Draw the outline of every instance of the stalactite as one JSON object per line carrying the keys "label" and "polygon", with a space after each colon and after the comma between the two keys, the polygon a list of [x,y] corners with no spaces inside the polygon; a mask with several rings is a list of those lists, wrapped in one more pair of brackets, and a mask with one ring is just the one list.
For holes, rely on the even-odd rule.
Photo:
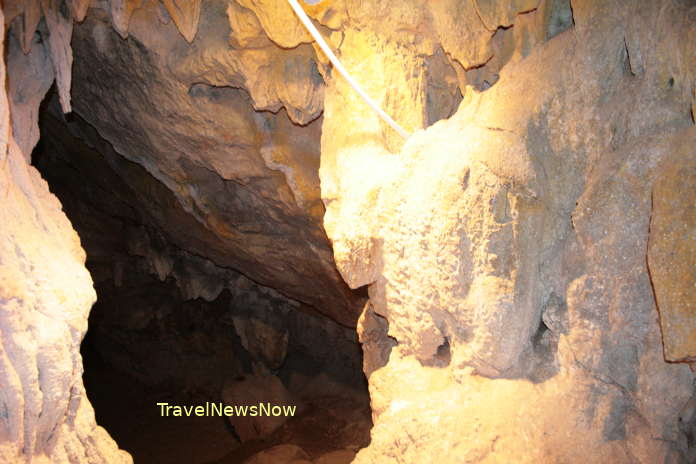
{"label": "stalactite", "polygon": [[56,80],[62,109],[66,113],[71,112],[71,73],[73,58],[71,45],[71,41],[73,26],[73,21],[68,12],[65,8],[65,4],[55,0],[41,0],[41,4],[42,8],[49,32],[49,48],[54,69],[56,76]]}
{"label": "stalactite", "polygon": [[189,43],[192,42],[197,33],[200,16],[201,0],[162,0],[162,1],[177,27],[183,36]]}
{"label": "stalactite", "polygon": [[[30,162],[31,153],[40,136],[38,121],[38,112],[40,104],[55,79],[55,75],[46,43],[36,43],[28,54],[23,53],[17,36],[21,34],[17,31],[8,35],[8,40],[6,57],[8,70],[8,92],[12,117],[13,134],[18,145],[28,162]],[[35,76],[35,79],[26,79],[26,76]]]}
{"label": "stalactite", "polygon": [[114,28],[122,38],[127,39],[130,19],[135,9],[139,8],[141,4],[141,0],[111,0],[111,12],[112,24]]}
{"label": "stalactite", "polygon": [[28,54],[31,49],[34,35],[41,17],[41,7],[40,0],[26,0],[24,4],[24,9],[22,25],[21,43],[22,49],[25,54]]}
{"label": "stalactite", "polygon": [[85,18],[91,2],[91,0],[71,0],[70,6],[74,19],[78,22],[82,22]]}

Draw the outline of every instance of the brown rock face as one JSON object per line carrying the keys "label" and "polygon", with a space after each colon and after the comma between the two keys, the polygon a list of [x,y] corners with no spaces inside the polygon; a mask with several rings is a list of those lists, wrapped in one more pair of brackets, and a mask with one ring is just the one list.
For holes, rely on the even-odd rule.
{"label": "brown rock face", "polygon": [[203,31],[190,46],[172,25],[151,28],[157,10],[150,6],[136,11],[131,18],[128,40],[123,41],[97,12],[75,29],[74,52],[76,56],[73,91],[81,96],[75,108],[121,155],[144,166],[152,175],[173,192],[183,214],[189,218],[184,225],[162,224],[179,247],[214,261],[217,265],[235,268],[259,282],[306,303],[343,324],[354,325],[362,299],[348,289],[335,270],[330,247],[320,223],[323,211],[318,188],[319,136],[321,129],[321,80],[313,60],[312,48],[305,45],[285,53],[266,38],[262,48],[238,50],[228,45],[229,26],[224,2],[213,2],[200,16]]}
{"label": "brown rock face", "polygon": [[[269,288],[261,286],[234,270],[217,266],[208,260],[179,249],[169,241],[167,231],[157,228],[160,223],[187,224],[188,215],[178,207],[173,194],[138,165],[117,154],[79,116],[63,117],[54,95],[41,112],[42,144],[34,151],[33,161],[63,203],[63,207],[80,237],[88,258],[86,265],[92,276],[99,299],[92,309],[86,352],[117,371],[152,388],[183,395],[187,392],[218,399],[224,381],[245,375],[250,370],[267,376],[270,372],[287,380],[299,370],[308,378],[323,374],[349,385],[362,385],[360,349],[354,329],[346,328]],[[150,217],[155,203],[158,217]]]}
{"label": "brown rock face", "polygon": [[692,137],[683,137],[673,148],[673,152],[665,162],[659,173],[652,195],[653,206],[650,226],[649,257],[650,272],[659,312],[664,344],[665,359],[672,361],[696,361],[696,205],[693,194],[696,189],[696,140]]}

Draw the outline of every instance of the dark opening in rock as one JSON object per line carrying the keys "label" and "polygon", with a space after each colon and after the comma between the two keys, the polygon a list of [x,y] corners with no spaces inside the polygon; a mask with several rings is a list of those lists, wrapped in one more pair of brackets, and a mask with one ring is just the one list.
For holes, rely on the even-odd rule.
{"label": "dark opening in rock", "polygon": [[[119,445],[132,454],[136,463],[235,463],[277,445],[295,445],[310,459],[337,452],[347,460],[368,443],[371,423],[367,385],[362,370],[362,355],[355,329],[338,324],[319,311],[268,286],[261,285],[232,267],[222,266],[181,246],[166,228],[192,228],[190,214],[178,202],[170,190],[140,165],[124,158],[79,115],[62,116],[55,93],[51,92],[41,108],[41,138],[32,160],[62,204],[87,253],[86,265],[92,276],[98,299],[89,316],[89,330],[82,344],[87,395],[95,410],[98,424],[106,428]],[[255,418],[250,408],[247,417],[230,417],[214,408],[219,406],[267,408],[271,417],[263,417],[263,408]],[[220,184],[199,184],[199,188],[220,186],[228,194]]]}

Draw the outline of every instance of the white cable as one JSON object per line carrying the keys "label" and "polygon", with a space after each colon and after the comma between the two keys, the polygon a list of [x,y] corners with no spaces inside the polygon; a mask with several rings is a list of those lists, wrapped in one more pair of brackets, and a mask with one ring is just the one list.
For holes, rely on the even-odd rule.
{"label": "white cable", "polygon": [[386,113],[365,93],[354,79],[349,74],[335,55],[331,50],[319,32],[296,0],[287,0],[301,21],[326,55],[334,66],[371,108],[406,140],[411,135],[400,126]]}

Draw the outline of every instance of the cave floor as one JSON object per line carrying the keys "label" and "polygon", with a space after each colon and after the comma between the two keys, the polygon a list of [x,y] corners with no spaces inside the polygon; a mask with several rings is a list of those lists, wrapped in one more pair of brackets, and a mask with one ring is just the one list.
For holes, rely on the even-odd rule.
{"label": "cave floor", "polygon": [[329,397],[319,398],[308,404],[307,410],[301,415],[291,419],[265,439],[247,442],[221,459],[212,461],[204,464],[236,464],[262,450],[281,444],[291,444],[300,446],[313,460],[332,451],[347,450],[355,452],[369,444],[369,432],[371,423],[369,406],[343,398]]}
{"label": "cave floor", "polygon": [[239,446],[239,442],[228,430],[222,418],[216,417],[161,417],[156,403],[164,401],[174,403],[175,398],[166,398],[137,381],[105,366],[88,354],[83,354],[85,369],[84,379],[87,395],[95,410],[97,424],[105,428],[120,446],[133,456],[135,464],[152,464],[179,463],[200,464],[221,458]]}
{"label": "cave floor", "polygon": [[134,464],[233,464],[242,463],[248,458],[258,452],[280,444],[291,444],[299,446],[313,459],[335,450],[357,450],[368,445],[371,423],[369,403],[363,399],[327,396],[308,400],[306,410],[300,415],[291,419],[270,435],[261,440],[253,440],[240,444],[222,417],[161,417],[157,402],[168,402],[172,404],[201,404],[201,400],[172,397],[147,387],[137,381],[103,365],[97,356],[88,351],[83,353],[85,368],[84,380],[88,398],[94,407],[97,423],[106,429],[119,445],[133,456]]}

